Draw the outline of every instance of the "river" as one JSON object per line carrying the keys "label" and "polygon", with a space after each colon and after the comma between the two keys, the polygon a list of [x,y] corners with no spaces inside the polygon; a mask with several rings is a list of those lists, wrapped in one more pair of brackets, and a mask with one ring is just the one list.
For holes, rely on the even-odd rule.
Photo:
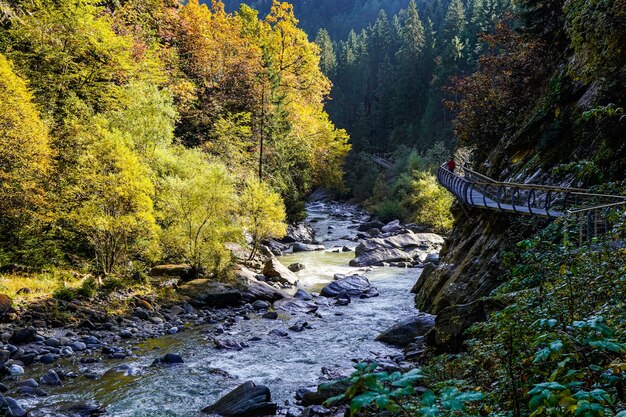
{"label": "river", "polygon": [[[102,372],[123,364],[130,365],[131,375],[120,372],[110,372],[95,380],[80,377],[65,381],[63,387],[47,389],[49,397],[22,401],[33,417],[56,416],[47,407],[59,402],[94,400],[106,406],[108,416],[125,417],[203,416],[200,410],[243,382],[250,380],[270,387],[274,399],[279,405],[294,404],[294,393],[299,387],[314,385],[322,378],[322,367],[335,370],[351,369],[354,360],[381,357],[397,357],[401,351],[373,340],[379,333],[414,311],[413,298],[409,291],[420,273],[421,269],[375,268],[366,270],[347,266],[354,252],[332,252],[338,247],[355,247],[357,243],[343,238],[356,235],[354,225],[360,220],[351,215],[352,210],[332,204],[315,203],[308,207],[309,217],[318,238],[327,249],[323,251],[291,254],[279,258],[286,266],[297,261],[307,267],[298,273],[302,287],[309,291],[318,291],[338,273],[362,273],[379,289],[380,297],[354,301],[347,306],[328,306],[319,308],[319,317],[308,315],[304,317],[312,328],[299,333],[287,330],[292,323],[303,318],[281,313],[278,320],[267,320],[254,313],[249,320],[240,320],[226,332],[226,336],[238,341],[247,341],[249,347],[239,351],[217,350],[207,336],[212,325],[200,326],[182,333],[144,342],[138,346],[137,357],[120,361],[105,360],[97,365]],[[152,360],[169,352],[181,353],[185,364],[150,368]],[[275,328],[289,331],[288,338],[267,334]],[[227,371],[231,378],[216,370]],[[256,341],[249,341],[252,337],[261,338]]]}

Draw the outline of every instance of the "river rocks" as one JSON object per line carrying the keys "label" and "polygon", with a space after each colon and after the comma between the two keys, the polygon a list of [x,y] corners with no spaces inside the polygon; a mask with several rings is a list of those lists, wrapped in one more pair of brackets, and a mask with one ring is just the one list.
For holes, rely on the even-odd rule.
{"label": "river rocks", "polygon": [[7,362],[11,355],[11,352],[5,349],[0,349],[0,366],[2,366]]}
{"label": "river rocks", "polygon": [[24,374],[24,368],[21,366],[16,364],[12,364],[9,368],[9,373],[12,377],[16,377]]}
{"label": "river rocks", "polygon": [[289,270],[295,273],[305,269],[305,265],[304,265],[300,263],[293,263],[288,266],[288,268]]}
{"label": "river rocks", "polygon": [[243,348],[242,344],[232,339],[221,339],[213,338],[213,342],[216,348],[222,350],[230,350],[241,351]]}
{"label": "river rocks", "polygon": [[456,353],[462,350],[465,339],[464,333],[473,323],[485,321],[491,312],[501,309],[504,306],[502,302],[489,298],[478,300],[468,304],[450,306],[440,311],[435,320],[435,327],[425,335],[425,341],[427,345],[434,347],[437,353]]}
{"label": "river rocks", "polygon": [[62,386],[62,383],[57,373],[53,370],[49,370],[40,378],[39,382],[41,385],[48,386]]}
{"label": "river rocks", "polygon": [[288,225],[286,236],[279,242],[286,243],[302,242],[305,243],[313,243],[315,240],[315,233],[311,226],[305,223],[300,223],[296,225]]}
{"label": "river rocks", "polygon": [[[14,399],[10,397],[5,397],[3,402],[0,399],[0,411],[3,407],[5,411],[5,415],[13,417],[23,417],[27,416],[27,413],[21,405]],[[2,406],[6,403],[6,408]],[[9,412],[7,414],[7,408]]]}
{"label": "river rocks", "polygon": [[151,366],[164,365],[182,364],[184,361],[181,355],[176,353],[168,353],[162,357],[154,359],[154,360]]}
{"label": "river rocks", "polygon": [[394,220],[381,228],[382,233],[393,233],[398,231],[402,229],[401,225],[399,220]]}
{"label": "river rocks", "polygon": [[211,307],[220,308],[232,306],[237,306],[241,304],[243,297],[240,291],[229,285],[204,279],[197,279],[178,287],[177,292],[182,295],[189,297],[189,302],[193,305],[200,307]]}
{"label": "river rocks", "polygon": [[308,322],[303,321],[299,320],[291,326],[290,325],[289,330],[291,330],[295,332],[301,332],[305,330],[305,329],[309,329],[311,328]]}
{"label": "river rocks", "polygon": [[295,242],[292,247],[294,253],[301,252],[318,251],[322,251],[326,248],[322,245],[307,244],[300,242]]}
{"label": "river rocks", "polygon": [[404,233],[384,238],[375,238],[367,240],[358,245],[355,251],[356,258],[350,261],[350,265],[358,267],[369,266],[378,266],[385,263],[396,262],[411,262],[415,260],[421,261],[425,260],[428,254],[439,251],[444,243],[443,237],[430,233],[414,233],[409,230]]}
{"label": "river rocks", "polygon": [[369,298],[378,296],[379,294],[376,288],[372,286],[367,278],[359,275],[352,275],[332,282],[321,290],[320,295],[326,297],[336,297],[342,294],[345,294],[351,297]]}
{"label": "river rocks", "polygon": [[235,276],[239,283],[238,287],[241,291],[243,300],[247,302],[252,302],[259,300],[270,302],[270,303],[284,298],[288,298],[289,294],[266,283],[260,281],[256,278],[257,274],[250,270],[244,267],[241,267],[235,271]]}
{"label": "river rocks", "polygon": [[313,296],[304,290],[300,289],[298,289],[294,295],[294,298],[307,301],[313,300]]}
{"label": "river rocks", "polygon": [[258,386],[251,381],[247,381],[223,397],[215,403],[203,409],[202,412],[209,414],[217,414],[226,417],[249,417],[275,415],[277,410],[277,404],[271,401],[271,394],[269,388],[262,386]]}
{"label": "river rocks", "polygon": [[29,343],[35,341],[35,337],[37,336],[37,330],[33,327],[26,328],[16,329],[13,333],[9,341],[14,344],[24,344]]}
{"label": "river rocks", "polygon": [[272,312],[266,312],[262,317],[266,319],[273,320],[277,320],[278,318],[278,313],[274,311],[270,311]]}
{"label": "river rocks", "polygon": [[269,309],[271,305],[269,302],[261,300],[256,300],[252,305],[253,308],[258,311],[265,310]]}
{"label": "river rocks", "polygon": [[416,337],[425,335],[427,332],[435,326],[435,316],[428,314],[422,313],[401,321],[379,335],[376,340],[393,345],[403,347],[412,342]]}
{"label": "river rocks", "polygon": [[295,285],[298,280],[297,276],[280,262],[274,258],[267,261],[263,269],[262,274],[267,277],[271,279],[279,282],[288,284]]}
{"label": "river rocks", "polygon": [[274,303],[274,308],[277,310],[282,310],[288,312],[292,314],[300,314],[313,313],[317,311],[319,307],[315,302],[309,300],[297,299],[288,299],[280,300]]}
{"label": "river rocks", "polygon": [[367,232],[372,229],[379,229],[385,226],[385,224],[377,220],[375,220],[370,222],[366,223],[360,225],[357,230],[360,232]]}
{"label": "river rocks", "polygon": [[288,333],[285,331],[281,329],[273,329],[267,334],[281,337],[288,337]]}
{"label": "river rocks", "polygon": [[[103,405],[93,401],[73,401],[71,402],[63,402],[55,404],[45,408],[43,416],[49,416],[47,415],[55,416],[90,417],[103,416],[107,412]],[[35,417],[39,417],[38,413]]]}

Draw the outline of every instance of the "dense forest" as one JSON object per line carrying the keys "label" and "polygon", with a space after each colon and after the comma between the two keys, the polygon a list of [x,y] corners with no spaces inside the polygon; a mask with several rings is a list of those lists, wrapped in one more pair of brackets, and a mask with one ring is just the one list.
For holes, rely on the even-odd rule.
{"label": "dense forest", "polygon": [[260,240],[284,233],[285,210],[289,220],[302,218],[304,196],[315,186],[342,187],[342,162],[349,148],[346,132],[335,128],[322,106],[331,86],[327,77],[320,71],[318,49],[297,26],[291,5],[274,3],[269,14],[260,21],[255,10],[244,7],[236,14],[227,14],[222,3],[216,1],[211,9],[194,1],[183,3],[165,1],[83,2],[70,1],[2,2],[0,29],[1,106],[1,190],[0,263],[40,267],[49,265],[91,268],[105,274],[163,260],[184,261],[206,271],[221,272],[230,261],[222,243],[243,240],[243,228]]}
{"label": "dense forest", "polygon": [[[387,0],[383,1],[377,0],[344,0],[340,1],[328,0],[313,1],[309,0],[296,0],[291,3],[302,28],[312,37],[322,28],[326,29],[333,37],[342,38],[346,37],[351,30],[360,31],[375,21],[380,11],[383,10],[390,15],[394,15],[407,5],[409,0]],[[234,0],[226,0],[225,4],[228,11],[236,11],[241,4],[247,4],[263,14],[268,13],[273,2],[269,0],[254,0],[250,1]]]}
{"label": "dense forest", "polygon": [[[626,140],[626,3],[622,0],[294,0],[292,4],[275,0],[0,0],[0,416],[51,415],[103,415],[104,409],[66,401],[68,397],[102,401],[129,415],[196,415],[203,400],[223,398],[202,412],[238,407],[222,416],[361,417],[373,416],[626,417]],[[453,187],[442,188],[444,174],[483,199],[483,206],[467,203]],[[501,208],[508,188],[513,188],[511,210]],[[38,383],[24,369],[34,363]],[[514,193],[529,211],[517,211]],[[531,204],[544,205],[544,213],[532,213]],[[458,165],[441,166],[452,157]]]}

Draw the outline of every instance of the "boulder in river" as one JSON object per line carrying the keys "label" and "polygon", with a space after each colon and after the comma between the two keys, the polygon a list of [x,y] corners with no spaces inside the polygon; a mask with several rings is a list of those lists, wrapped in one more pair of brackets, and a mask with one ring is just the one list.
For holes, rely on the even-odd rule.
{"label": "boulder in river", "polygon": [[197,279],[180,286],[177,290],[179,294],[189,297],[189,302],[193,305],[201,307],[211,307],[220,308],[240,305],[243,299],[242,294],[238,289],[226,284],[205,279]]}
{"label": "boulder in river", "polygon": [[410,317],[401,321],[379,335],[376,340],[393,345],[403,347],[413,342],[415,338],[424,335],[435,326],[435,320],[436,316],[424,313],[423,313]]}
{"label": "boulder in river", "polygon": [[299,252],[303,252],[322,251],[326,248],[322,245],[308,244],[300,242],[295,242],[292,247],[293,247],[293,252],[295,253]]}
{"label": "boulder in river", "polygon": [[235,276],[239,283],[239,285],[242,295],[244,301],[251,303],[258,300],[273,302],[284,298],[288,298],[289,294],[266,283],[259,281],[256,277],[257,274],[250,270],[244,267],[241,267],[235,271]]}
{"label": "boulder in river", "polygon": [[303,222],[295,225],[288,225],[287,230],[285,237],[280,240],[280,242],[285,243],[303,242],[304,243],[313,243],[315,240],[315,232],[312,227],[308,224]]}
{"label": "boulder in river", "polygon": [[291,271],[276,259],[273,258],[267,261],[262,271],[262,274],[270,279],[278,281],[282,283],[289,283],[287,284],[295,285],[298,280],[297,276]]}
{"label": "boulder in river", "polygon": [[168,365],[179,364],[185,363],[181,355],[176,353],[169,353],[164,356],[159,358],[157,358],[153,361],[152,366],[155,366],[164,364]]}
{"label": "boulder in river", "polygon": [[4,415],[14,417],[26,417],[27,413],[18,401],[10,397],[3,397],[0,401],[0,412],[4,411]]}
{"label": "boulder in river", "polygon": [[294,298],[292,299],[288,299],[280,300],[274,303],[274,309],[278,310],[282,310],[288,312],[292,314],[300,314],[313,313],[317,311],[319,307],[314,301]]}
{"label": "boulder in river", "polygon": [[54,386],[61,386],[63,385],[57,373],[53,370],[49,370],[40,378],[39,382],[41,385]]}
{"label": "boulder in river", "polygon": [[441,236],[431,233],[415,233],[408,231],[405,233],[384,238],[375,238],[367,240],[358,245],[355,251],[356,258],[350,261],[350,265],[358,267],[369,266],[376,266],[392,262],[411,262],[416,259],[422,261],[426,258],[427,254],[439,251],[445,242]]}
{"label": "boulder in river", "polygon": [[305,265],[304,265],[300,263],[293,263],[288,266],[288,268],[289,270],[295,273],[305,269]]}
{"label": "boulder in river", "polygon": [[376,288],[372,286],[367,278],[359,275],[353,275],[335,280],[322,289],[320,295],[326,297],[336,297],[340,295],[347,295],[351,297],[369,298],[378,296],[379,294]]}
{"label": "boulder in river", "polygon": [[100,416],[104,415],[106,411],[105,407],[98,403],[94,401],[78,401],[76,402],[66,402],[59,404],[55,407],[58,412],[65,416],[65,415],[75,417],[91,417]]}
{"label": "boulder in river", "polygon": [[217,414],[226,417],[249,417],[275,415],[277,411],[277,404],[271,401],[271,394],[268,387],[254,384],[254,382],[248,381],[238,387],[223,397],[215,403],[203,409],[202,412],[209,414]]}

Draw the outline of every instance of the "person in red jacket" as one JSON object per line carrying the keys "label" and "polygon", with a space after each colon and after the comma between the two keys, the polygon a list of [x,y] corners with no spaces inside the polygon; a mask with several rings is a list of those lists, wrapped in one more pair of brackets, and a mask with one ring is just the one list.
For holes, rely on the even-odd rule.
{"label": "person in red jacket", "polygon": [[447,163],[447,168],[450,172],[454,172],[456,168],[456,164],[453,158],[450,158]]}

